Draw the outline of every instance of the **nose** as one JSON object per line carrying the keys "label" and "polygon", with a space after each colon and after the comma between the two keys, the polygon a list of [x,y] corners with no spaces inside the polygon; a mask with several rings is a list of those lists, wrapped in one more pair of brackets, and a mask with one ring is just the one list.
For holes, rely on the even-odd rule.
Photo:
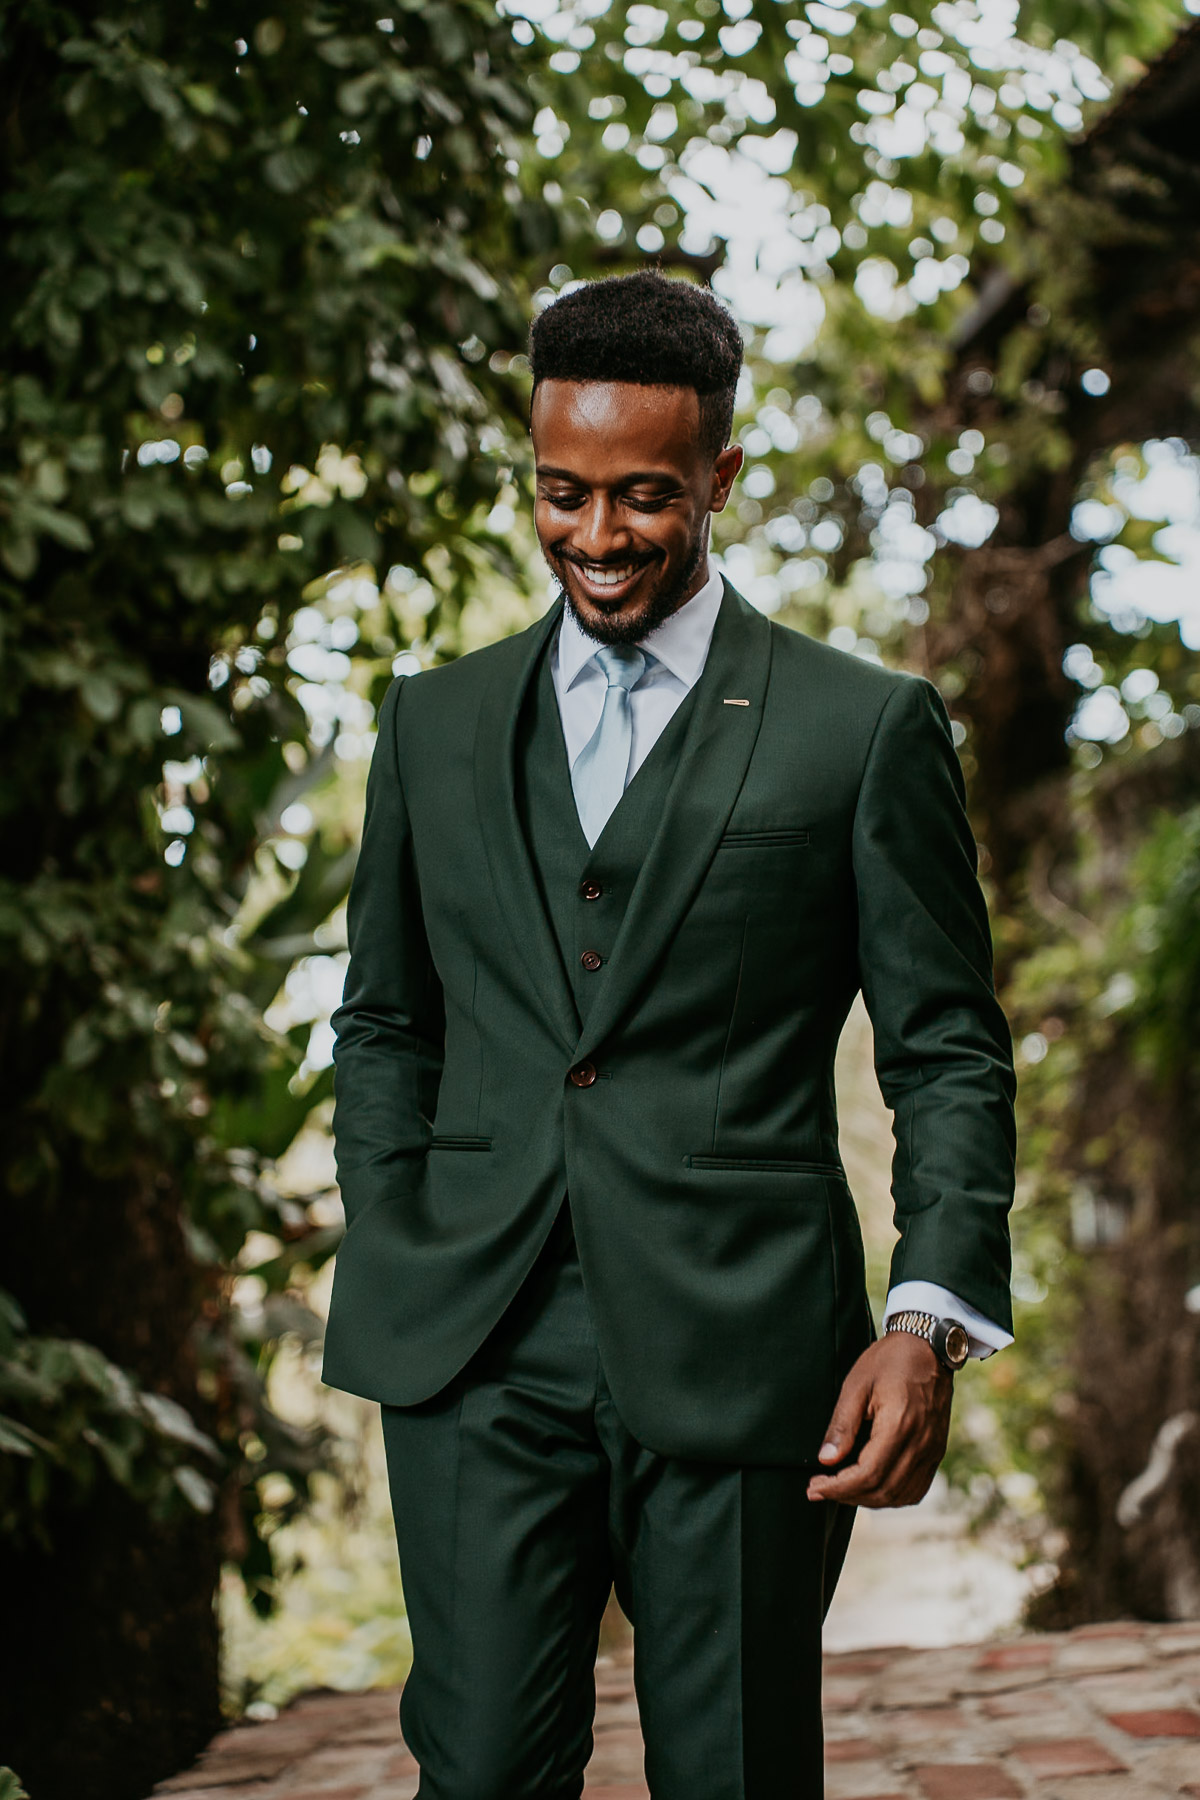
{"label": "nose", "polygon": [[621,525],[616,509],[605,495],[597,494],[592,496],[580,513],[576,515],[575,526],[571,535],[572,547],[578,555],[590,561],[603,562],[612,559],[629,546],[630,536],[628,529]]}

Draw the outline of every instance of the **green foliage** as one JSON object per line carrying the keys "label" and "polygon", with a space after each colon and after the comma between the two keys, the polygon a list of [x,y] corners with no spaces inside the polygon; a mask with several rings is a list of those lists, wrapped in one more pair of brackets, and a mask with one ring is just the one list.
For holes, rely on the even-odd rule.
{"label": "green foliage", "polygon": [[[318,1329],[299,1292],[338,1239],[325,1196],[282,1194],[272,1169],[331,1085],[327,1068],[306,1063],[307,1025],[268,1026],[263,1016],[296,958],[337,949],[328,924],[348,886],[353,841],[334,811],[319,831],[287,832],[280,815],[327,792],[338,720],[319,710],[324,688],[296,674],[292,616],[325,603],[327,571],[360,565],[431,569],[448,622],[502,550],[483,525],[505,483],[518,400],[483,348],[520,342],[528,309],[517,271],[529,236],[548,236],[544,202],[500,204],[532,107],[509,28],[475,0],[409,4],[378,24],[355,8],[291,0],[254,22],[226,3],[90,7],[29,0],[0,17],[0,53],[11,80],[4,129],[6,272],[0,315],[13,355],[0,381],[0,621],[6,662],[0,712],[2,1012],[13,1119],[2,1150],[16,1294],[4,1356],[4,1513],[10,1529],[34,1529],[47,1504],[112,1476],[151,1504],[208,1504],[216,1475],[236,1497],[221,1515],[253,1589],[270,1596],[263,1480],[282,1473],[295,1511],[328,1452],[272,1412],[265,1383],[275,1348]],[[397,642],[383,617],[341,693],[342,725],[364,732]],[[43,1279],[55,1232],[89,1211],[105,1213],[104,1265]],[[169,1245],[174,1218],[187,1253],[158,1296],[123,1293],[143,1223]],[[141,1344],[127,1308],[198,1320],[187,1348]],[[279,1245],[252,1273],[262,1304],[236,1304],[249,1233]]]}
{"label": "green foliage", "polygon": [[[1120,88],[1138,77],[1185,20],[1175,0],[1150,6],[1029,4],[1011,17],[974,4],[927,0],[900,13],[856,4],[811,7],[756,0],[648,7],[571,5],[533,25],[517,17],[513,33],[555,51],[537,82],[536,153],[521,172],[522,185],[562,211],[563,254],[538,296],[545,300],[574,276],[651,259],[708,274],[733,302],[746,331],[749,374],[737,430],[748,459],[734,503],[714,527],[732,577],[767,612],[847,646],[925,667],[933,652],[949,700],[970,683],[972,665],[921,632],[951,615],[965,554],[986,540],[1023,546],[1030,498],[1079,467],[1078,374],[1104,357],[1104,318],[1094,312],[1097,256],[1161,250],[1169,227],[1129,199],[1146,173],[1119,166],[1104,197],[1072,186],[1073,144]],[[997,316],[966,394],[959,357],[965,334]],[[1119,539],[1140,557],[1162,554],[1132,520]],[[1113,638],[1085,615],[1080,635],[1095,645]]]}
{"label": "green foliage", "polygon": [[1077,1155],[1080,1133],[1088,1146],[1083,1159],[1118,1175],[1121,1153],[1137,1155],[1140,1135],[1132,1121],[1119,1118],[1120,1095],[1102,1118],[1081,1120],[1076,1094],[1083,1078],[1119,1060],[1129,1063],[1135,1089],[1167,1096],[1194,1078],[1194,1017],[1200,978],[1200,808],[1160,812],[1147,822],[1116,876],[1105,851],[1101,810],[1114,783],[1107,777],[1099,781],[1080,778],[1078,827],[1090,824],[1094,855],[1083,863],[1079,910],[1063,907],[1055,930],[1044,919],[1025,919],[1031,941],[1012,994],[1016,1024],[1028,1033],[1023,1096],[1033,1137],[1031,1163],[1052,1174],[1069,1146]]}
{"label": "green foliage", "polygon": [[[403,1682],[411,1662],[411,1642],[396,1559],[386,1471],[376,1409],[341,1395],[332,1401],[340,1447],[337,1471],[319,1477],[303,1515],[278,1525],[271,1536],[274,1561],[285,1577],[278,1582],[276,1604],[268,1616],[248,1605],[242,1585],[228,1572],[222,1585],[223,1698],[226,1711],[237,1717],[253,1704],[283,1707],[296,1693],[320,1687],[351,1691]],[[292,1360],[286,1372],[295,1382],[298,1367]]]}
{"label": "green foliage", "polygon": [[[810,419],[792,488],[879,454],[866,417],[883,408],[895,427],[927,422],[953,351],[951,335],[997,267],[1023,274],[1038,248],[1022,228],[1031,196],[1061,192],[1069,137],[1110,90],[1166,44],[1181,15],[1169,0],[1133,11],[1122,5],[1025,7],[1013,35],[975,5],[923,0],[903,13],[850,4],[812,8],[759,0],[705,6],[565,8],[542,28],[574,48],[556,55],[537,143],[553,193],[589,195],[614,209],[602,228],[615,256],[637,260],[637,233],[650,232],[667,260],[705,255],[691,216],[716,192],[726,203],[717,228],[737,230],[739,201],[757,211],[764,200],[758,170],[776,178],[779,238],[762,251],[763,284],[742,283],[759,399],[774,385],[817,396],[827,417]],[[1001,383],[1015,401],[1042,325],[1011,333]],[[1074,261],[1057,234],[1043,257],[1046,280],[1078,268],[1095,231],[1081,233]],[[788,328],[811,311],[816,288],[821,326],[798,357]],[[1026,399],[1026,429],[1051,444],[1054,424]],[[955,442],[951,437],[924,446],[931,475]],[[722,150],[745,158],[729,182]],[[776,283],[798,311],[772,305]]]}
{"label": "green foliage", "polygon": [[0,1767],[0,1800],[29,1800],[28,1793],[14,1772],[9,1767]]}
{"label": "green foliage", "polygon": [[214,1472],[222,1462],[216,1443],[198,1428],[184,1408],[163,1394],[136,1388],[126,1374],[90,1345],[76,1341],[28,1336],[20,1310],[8,1295],[0,1293],[0,1531],[19,1542],[30,1532],[37,1535],[51,1486],[64,1488],[75,1505],[84,1503],[97,1480],[110,1477],[157,1513],[181,1499],[200,1513],[211,1511],[215,1498]]}
{"label": "green foliage", "polygon": [[1155,1081],[1163,1085],[1191,1072],[1195,1041],[1195,1022],[1200,1013],[1200,807],[1179,814],[1161,817],[1135,865],[1133,888],[1138,900],[1126,922],[1122,946],[1137,972],[1135,993],[1130,1005],[1139,1056]]}
{"label": "green foliage", "polygon": [[[1072,825],[1083,848],[1070,904],[1047,904],[1035,881],[1016,924],[1024,944],[1008,999],[1018,1044],[1021,1169],[1015,1225],[1015,1346],[978,1372],[991,1414],[966,1416],[957,1434],[950,1474],[974,1492],[983,1519],[1001,1513],[1026,1529],[1031,1557],[1063,1553],[1061,1526],[1072,1522],[1068,1477],[1080,1363],[1130,1355],[1121,1344],[1078,1343],[1079,1323],[1096,1296],[1117,1298],[1121,1260],[1157,1238],[1183,1287],[1200,1282],[1200,1238],[1180,1225],[1169,1171],[1200,1123],[1193,1038],[1200,951],[1196,897],[1200,881],[1200,809],[1162,810],[1141,828],[1133,847],[1113,845],[1111,809],[1126,779],[1109,770],[1075,777]],[[1186,1343],[1183,1317],[1174,1317],[1179,1295],[1160,1289],[1151,1297],[1162,1333]],[[1114,1468],[1137,1456],[1137,1445],[1115,1442],[1109,1447]],[[1154,1334],[1145,1321],[1132,1334],[1137,1355]]]}

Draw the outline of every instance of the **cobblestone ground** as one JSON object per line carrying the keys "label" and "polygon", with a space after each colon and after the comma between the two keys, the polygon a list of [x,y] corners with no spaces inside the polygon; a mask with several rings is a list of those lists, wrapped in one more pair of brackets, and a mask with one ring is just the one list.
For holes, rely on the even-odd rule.
{"label": "cobblestone ground", "polygon": [[[944,1650],[874,1650],[826,1658],[827,1800],[1112,1800],[1153,1800],[1162,1795],[1200,1797],[1200,1624],[1150,1627],[1117,1624],[1050,1636],[1023,1636],[986,1646]],[[352,1695],[324,1692],[300,1698],[275,1720],[237,1727],[218,1736],[197,1767],[154,1790],[175,1800],[412,1800],[417,1788],[417,1768],[399,1739],[395,1690]],[[618,1651],[599,1662],[596,1749],[587,1774],[586,1800],[645,1800],[641,1747],[629,1651]]]}

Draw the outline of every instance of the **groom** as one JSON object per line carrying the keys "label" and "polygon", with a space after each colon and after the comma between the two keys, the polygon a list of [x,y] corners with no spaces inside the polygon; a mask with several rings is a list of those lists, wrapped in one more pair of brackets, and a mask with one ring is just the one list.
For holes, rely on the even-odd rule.
{"label": "groom", "polygon": [[[597,1628],[612,1585],[635,1628],[635,1675],[653,1800],[817,1800],[821,1794],[820,1631],[857,1506],[904,1506],[922,1497],[944,1452],[954,1368],[1009,1341],[1007,1216],[1014,1177],[1009,1034],[992,992],[988,928],[946,715],[931,685],[845,655],[761,617],[709,565],[709,515],[725,506],[743,454],[729,439],[742,339],[720,302],[692,284],[643,273],[580,286],[540,314],[531,333],[537,534],[563,600],[525,633],[391,687],[382,708],[350,915],[351,964],[337,1026],[337,1151],[349,1231],[338,1256],[324,1370],[329,1383],[380,1400],[414,1656],[401,1714],[426,1800],[575,1800],[591,1746]],[[832,1064],[840,1030],[860,986],[873,1021],[878,1077],[894,1116],[897,1243],[882,1336],[873,1341],[857,1218],[839,1158]]]}

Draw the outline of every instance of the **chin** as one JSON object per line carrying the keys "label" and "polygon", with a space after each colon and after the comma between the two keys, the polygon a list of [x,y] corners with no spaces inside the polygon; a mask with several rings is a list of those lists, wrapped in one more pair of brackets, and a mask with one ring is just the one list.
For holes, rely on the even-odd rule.
{"label": "chin", "polygon": [[679,607],[686,591],[687,581],[660,579],[650,593],[606,611],[588,597],[578,595],[556,570],[567,604],[585,633],[600,643],[615,645],[635,645],[646,637]]}
{"label": "chin", "polygon": [[578,622],[587,634],[601,643],[616,645],[633,645],[648,635],[661,620],[652,608],[641,605],[605,612],[587,602],[579,603],[567,588],[566,599]]}

